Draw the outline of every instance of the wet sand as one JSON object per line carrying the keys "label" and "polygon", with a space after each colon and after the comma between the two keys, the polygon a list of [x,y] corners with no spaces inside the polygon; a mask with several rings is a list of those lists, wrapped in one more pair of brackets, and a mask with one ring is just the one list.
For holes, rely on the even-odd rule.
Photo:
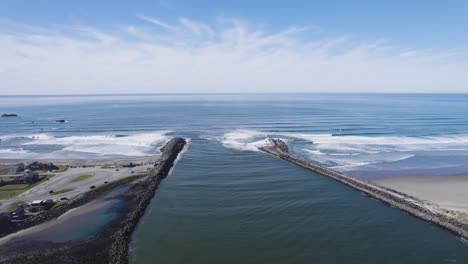
{"label": "wet sand", "polygon": [[96,211],[110,203],[112,201],[94,201],[77,208],[71,209],[59,217],[50,221],[44,223],[27,229],[21,230],[17,232],[4,237],[0,238],[0,247],[5,244],[11,241],[16,239],[27,240],[46,230],[54,227],[54,226],[62,224],[67,221],[77,216],[90,213],[91,212]]}
{"label": "wet sand", "polygon": [[455,175],[421,175],[399,176],[376,180],[374,182],[380,185],[408,194],[435,204],[444,209],[468,212],[468,173]]}

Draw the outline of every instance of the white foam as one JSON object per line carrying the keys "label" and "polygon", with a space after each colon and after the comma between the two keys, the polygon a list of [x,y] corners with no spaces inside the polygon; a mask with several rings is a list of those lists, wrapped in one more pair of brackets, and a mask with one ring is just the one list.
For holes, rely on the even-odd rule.
{"label": "white foam", "polygon": [[0,149],[0,158],[4,158],[8,159],[10,158],[17,159],[26,158],[34,158],[35,154],[20,148],[13,149],[9,148],[10,149]]}
{"label": "white foam", "polygon": [[468,135],[450,136],[417,137],[401,136],[336,136],[329,134],[284,133],[269,133],[250,130],[234,130],[236,131],[226,133],[221,137],[217,138],[225,147],[241,150],[254,151],[258,151],[258,147],[266,143],[265,140],[268,136],[277,137],[282,137],[305,140],[312,143],[301,150],[312,159],[341,170],[350,170],[357,167],[366,165],[405,160],[414,156],[416,152],[437,151],[456,151],[463,150],[468,152]]}
{"label": "white foam", "polygon": [[[101,156],[112,155],[135,156],[143,156],[152,155],[157,146],[162,146],[165,142],[169,140],[168,131],[159,131],[148,133],[137,133],[126,136],[106,135],[78,135],[74,136],[58,137],[48,134],[37,134],[21,136],[16,136],[29,140],[20,144],[20,146],[48,146],[61,146],[61,149],[47,154],[33,153],[32,154],[40,155],[49,157],[74,156],[79,156],[79,153],[96,155]],[[24,153],[22,149],[14,150],[7,150],[3,149],[4,155],[11,154],[19,155],[24,154],[31,156],[31,152]]]}
{"label": "white foam", "polygon": [[0,149],[0,155],[9,154],[28,154],[29,152],[25,150],[21,149]]}
{"label": "white foam", "polygon": [[378,153],[386,151],[416,151],[439,150],[452,150],[465,149],[468,145],[468,135],[456,136],[444,136],[422,137],[394,136],[379,137],[367,136],[335,136],[328,134],[309,134],[287,133],[286,136],[303,139],[311,142],[319,146],[320,149],[328,149],[338,151],[343,151],[346,153],[354,150],[359,153]]}
{"label": "white foam", "polygon": [[[258,147],[264,146],[268,143],[266,139],[267,139],[268,135],[267,133],[260,132],[252,130],[234,130],[236,131],[226,133],[220,137],[216,137],[213,139],[220,141],[225,147],[245,151],[259,151]],[[282,140],[287,141],[286,138]]]}

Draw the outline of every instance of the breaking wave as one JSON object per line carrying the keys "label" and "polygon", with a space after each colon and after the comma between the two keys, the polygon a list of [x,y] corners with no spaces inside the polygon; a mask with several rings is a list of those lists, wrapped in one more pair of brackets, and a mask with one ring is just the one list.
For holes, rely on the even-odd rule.
{"label": "breaking wave", "polygon": [[265,141],[268,136],[277,137],[291,141],[293,151],[300,152],[311,159],[340,170],[351,170],[357,167],[368,165],[399,161],[410,158],[422,152],[453,151],[468,151],[468,135],[419,137],[401,136],[354,136],[350,135],[342,136],[327,134],[315,134],[274,132],[270,133],[251,130],[235,130],[215,139],[219,141],[226,147],[244,151],[259,151],[258,147],[266,143]]}
{"label": "breaking wave", "polygon": [[0,137],[0,157],[7,158],[28,158],[41,157],[66,158],[77,157],[100,156],[146,156],[159,153],[159,147],[171,138],[167,135],[170,131],[156,131],[158,132],[132,134],[126,135],[117,134],[113,135],[77,135],[61,137],[48,134],[37,134],[18,136],[7,135]]}
{"label": "breaking wave", "polygon": [[[222,137],[217,137],[211,138],[221,142],[227,148],[240,150],[247,151],[259,151],[258,147],[263,146],[267,144],[266,140],[269,135],[266,133],[250,130],[236,130],[236,131],[225,133]],[[286,141],[288,139],[282,139]]]}

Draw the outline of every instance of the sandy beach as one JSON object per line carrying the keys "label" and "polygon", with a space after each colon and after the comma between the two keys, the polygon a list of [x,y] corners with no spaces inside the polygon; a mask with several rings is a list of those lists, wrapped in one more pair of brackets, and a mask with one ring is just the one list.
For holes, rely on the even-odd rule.
{"label": "sandy beach", "polygon": [[408,194],[437,205],[445,209],[468,212],[468,173],[455,175],[421,175],[401,176],[391,177],[374,181],[377,184]]}

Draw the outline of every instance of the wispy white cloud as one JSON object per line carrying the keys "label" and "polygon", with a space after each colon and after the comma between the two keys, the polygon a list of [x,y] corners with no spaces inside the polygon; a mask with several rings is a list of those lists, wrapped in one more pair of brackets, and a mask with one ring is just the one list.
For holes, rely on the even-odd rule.
{"label": "wispy white cloud", "polygon": [[140,23],[123,27],[115,32],[96,27],[65,25],[49,28],[17,24],[13,27],[0,23],[0,94],[83,93],[188,92],[468,92],[468,77],[466,73],[468,66],[468,47],[458,47],[447,50],[433,50],[398,47],[384,40],[364,41],[353,35],[319,37],[305,27],[292,27],[277,31],[270,31],[239,19],[219,18],[209,23],[182,17],[173,24],[153,17],[139,15]]}
{"label": "wispy white cloud", "polygon": [[168,24],[163,22],[160,20],[156,18],[146,16],[142,15],[141,15],[137,17],[144,21],[148,22],[161,27],[164,29],[171,31],[176,31],[177,28],[172,26]]}

